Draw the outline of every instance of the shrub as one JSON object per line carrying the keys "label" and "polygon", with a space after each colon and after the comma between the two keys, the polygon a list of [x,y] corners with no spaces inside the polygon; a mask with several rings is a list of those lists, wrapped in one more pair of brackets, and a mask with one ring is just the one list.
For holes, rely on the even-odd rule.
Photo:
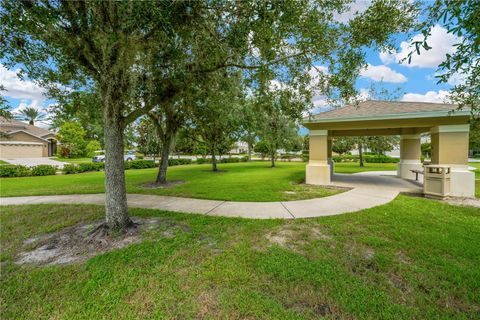
{"label": "shrub", "polygon": [[243,162],[247,162],[248,160],[248,155],[246,156],[241,157],[240,161]]}
{"label": "shrub", "polygon": [[240,158],[234,157],[230,157],[232,158],[224,158],[219,161],[219,163],[236,163],[240,162]]}
{"label": "shrub", "polygon": [[86,146],[86,154],[88,157],[92,157],[95,155],[95,151],[97,151],[101,149],[101,145],[99,141],[97,140],[90,140]]}
{"label": "shrub", "polygon": [[280,154],[280,159],[283,160],[288,160],[286,161],[291,162],[291,160],[298,157],[297,155],[293,154],[282,154],[281,156]]}
{"label": "shrub", "polygon": [[32,172],[31,169],[25,166],[17,165],[3,165],[1,166],[0,167],[0,177],[20,177],[31,176]]}
{"label": "shrub", "polygon": [[302,153],[301,157],[304,162],[308,162],[309,160],[309,150],[303,150]]}
{"label": "shrub", "polygon": [[[384,155],[364,155],[363,158],[365,162],[370,163],[398,163],[400,159]],[[335,162],[355,162],[359,161],[359,156],[357,155],[344,155],[340,156],[333,156],[332,159]]]}
{"label": "shrub", "polygon": [[79,173],[79,167],[77,165],[73,164],[65,164],[63,168],[63,172],[66,174],[72,174]]}
{"label": "shrub", "polygon": [[78,166],[78,171],[81,172],[99,171],[104,169],[104,163],[102,162],[85,162],[83,163],[79,163]]}
{"label": "shrub", "polygon": [[383,155],[370,155],[364,157],[366,163],[397,163],[401,160],[398,158],[394,158],[389,156]]}
{"label": "shrub", "polygon": [[212,162],[209,160],[211,159],[203,158],[197,158],[196,163],[199,164],[203,164]]}
{"label": "shrub", "polygon": [[85,140],[85,131],[80,123],[76,122],[65,122],[60,128],[58,134],[59,139],[61,143],[60,146],[60,154],[64,157],[79,157],[85,155],[86,151],[87,142]]}
{"label": "shrub", "polygon": [[168,166],[172,166],[183,165],[191,164],[192,162],[192,160],[190,159],[169,159],[168,162]]}
{"label": "shrub", "polygon": [[31,170],[31,174],[34,176],[38,176],[55,175],[57,170],[58,169],[54,166],[50,165],[36,165],[38,166],[34,166]]}
{"label": "shrub", "polygon": [[129,161],[125,162],[125,168],[126,170],[131,169],[137,169],[154,168],[155,166],[155,164],[153,160],[131,160],[133,161]]}

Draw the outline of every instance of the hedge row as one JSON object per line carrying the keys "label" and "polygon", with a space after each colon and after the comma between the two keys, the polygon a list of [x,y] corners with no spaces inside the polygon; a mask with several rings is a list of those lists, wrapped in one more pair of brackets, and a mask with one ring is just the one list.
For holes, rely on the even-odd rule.
{"label": "hedge row", "polygon": [[[19,165],[2,165],[0,168],[0,177],[17,177],[34,176],[55,175],[57,170],[56,166],[46,165],[39,165],[31,168]],[[85,163],[71,164],[65,164],[62,171],[66,174],[74,174],[87,172],[102,171],[105,165],[103,162],[83,162]],[[125,170],[134,169],[154,168],[156,166],[153,160],[134,160],[125,162]],[[168,162],[169,166],[186,165],[194,162],[190,159],[169,159]],[[241,158],[225,158],[218,161],[220,163],[227,163],[246,162],[249,157],[243,157]],[[200,164],[207,163],[211,163],[210,159],[198,158],[196,163]]]}
{"label": "hedge row", "polygon": [[[243,156],[245,157],[235,157],[223,158],[218,160],[217,163],[232,163],[247,162],[248,160],[248,156]],[[199,164],[212,163],[211,158],[197,158],[196,163]]]}
{"label": "hedge row", "polygon": [[[73,174],[87,172],[100,171],[104,169],[105,164],[102,162],[83,162],[85,163],[71,164],[64,165],[63,172],[66,174]],[[124,163],[125,167],[125,170],[134,169],[140,169],[151,168],[155,167],[153,160],[134,160],[132,161],[127,161]]]}
{"label": "hedge row", "polygon": [[19,165],[2,165],[0,168],[0,177],[19,177],[34,176],[38,176],[55,175],[57,170],[56,166],[46,165],[38,165],[30,168],[25,166]]}
{"label": "hedge row", "polygon": [[168,162],[168,166],[172,166],[183,165],[191,164],[192,162],[192,160],[190,159],[184,159],[180,158],[178,159],[169,159]]}
{"label": "hedge row", "polygon": [[[363,158],[365,162],[370,163],[397,163],[401,160],[398,158],[394,158],[389,156],[383,155],[363,155]],[[332,159],[335,162],[355,162],[359,161],[359,156],[357,155],[343,155],[339,156],[333,156]]]}

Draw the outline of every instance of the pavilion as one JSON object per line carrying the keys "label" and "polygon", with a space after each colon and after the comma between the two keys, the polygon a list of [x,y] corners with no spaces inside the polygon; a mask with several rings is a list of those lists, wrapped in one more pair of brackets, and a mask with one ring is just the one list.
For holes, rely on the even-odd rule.
{"label": "pavilion", "polygon": [[423,165],[421,161],[421,147],[420,136],[424,133],[431,133],[431,164],[449,166],[451,174],[449,196],[474,197],[475,191],[475,178],[474,173],[468,170],[469,127],[470,110],[457,110],[457,105],[448,104],[413,102],[383,101],[370,100],[354,105],[350,105],[315,115],[304,119],[303,125],[310,130],[309,161],[306,168],[306,183],[318,185],[328,185],[332,183],[333,172],[332,151],[332,138],[344,136],[369,136],[400,135],[400,161],[397,168],[397,176],[406,179],[411,179],[416,176],[411,170],[423,170]]}

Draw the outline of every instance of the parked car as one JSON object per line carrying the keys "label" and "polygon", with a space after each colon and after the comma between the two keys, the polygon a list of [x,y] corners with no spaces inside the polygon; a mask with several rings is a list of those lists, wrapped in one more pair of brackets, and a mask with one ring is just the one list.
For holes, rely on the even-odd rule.
{"label": "parked car", "polygon": [[[100,150],[102,151],[95,151],[95,153],[99,153],[93,157],[92,158],[92,162],[105,162],[105,155],[104,150]],[[137,156],[133,153],[135,152],[131,150],[124,153],[124,161],[129,161],[136,160],[137,158]]]}

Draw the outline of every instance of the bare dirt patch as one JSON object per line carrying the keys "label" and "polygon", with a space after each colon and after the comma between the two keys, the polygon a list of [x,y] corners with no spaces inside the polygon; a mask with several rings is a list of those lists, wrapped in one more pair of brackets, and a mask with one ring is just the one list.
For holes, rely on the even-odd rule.
{"label": "bare dirt patch", "polygon": [[164,189],[172,187],[183,184],[186,182],[183,180],[171,180],[173,181],[168,181],[165,183],[152,182],[141,184],[140,187],[147,189]]}
{"label": "bare dirt patch", "polygon": [[265,236],[268,241],[272,244],[278,245],[283,247],[297,251],[299,250],[299,247],[308,243],[315,240],[332,240],[332,237],[325,232],[320,226],[289,225],[289,224],[281,227],[269,233]]}
{"label": "bare dirt patch", "polygon": [[61,231],[42,235],[25,240],[23,244],[23,251],[19,253],[16,263],[21,264],[51,265],[72,263],[84,261],[92,257],[106,252],[125,247],[131,244],[141,242],[144,235],[153,232],[158,231],[160,237],[167,238],[173,237],[178,230],[185,232],[190,232],[190,228],[187,225],[164,218],[132,218],[133,223],[124,233],[118,234],[109,234],[106,232],[101,232],[104,220],[99,220],[88,224],[83,223],[62,229]]}

